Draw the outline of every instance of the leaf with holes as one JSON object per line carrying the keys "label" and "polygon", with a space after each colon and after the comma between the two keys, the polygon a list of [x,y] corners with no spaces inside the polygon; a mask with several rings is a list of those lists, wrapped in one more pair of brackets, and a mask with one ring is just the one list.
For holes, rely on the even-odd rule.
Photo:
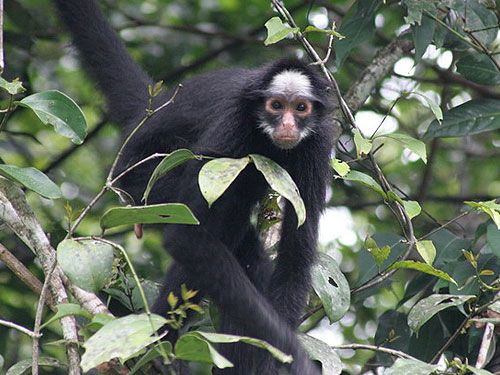
{"label": "leaf with holes", "polygon": [[322,374],[334,375],[341,374],[342,370],[342,363],[339,356],[335,350],[329,345],[322,341],[311,336],[302,333],[299,337],[299,341],[301,342],[311,359],[318,361],[322,364]]}
{"label": "leaf with holes", "polygon": [[365,156],[368,155],[372,148],[372,141],[362,136],[359,130],[355,128],[354,130],[353,128],[353,133],[354,137],[353,137],[356,148],[357,153],[357,157],[360,158]]}
{"label": "leaf with holes", "polygon": [[473,295],[462,295],[440,294],[435,294],[421,300],[413,307],[408,315],[408,323],[413,332],[417,333],[420,328],[430,319],[439,312],[450,307],[463,305],[467,301],[477,297]]}
{"label": "leaf with holes", "polygon": [[367,237],[365,241],[364,246],[371,255],[373,256],[378,267],[380,267],[383,263],[389,256],[391,252],[391,247],[387,245],[386,245],[381,248],[379,247],[374,239],[370,237]]}
{"label": "leaf with holes", "polygon": [[4,89],[7,92],[11,95],[15,95],[23,92],[27,90],[22,86],[22,82],[20,82],[18,78],[17,78],[10,82],[5,80],[3,77],[0,77],[0,88]]}
{"label": "leaf with holes", "polygon": [[143,224],[185,224],[198,225],[199,222],[190,209],[186,205],[178,203],[168,203],[148,206],[122,207],[117,207],[109,209],[102,217],[100,223],[101,229],[106,229],[122,225]]}
{"label": "leaf with holes", "polygon": [[256,167],[264,176],[271,188],[281,195],[291,203],[295,210],[297,217],[297,227],[301,226],[305,222],[306,216],[306,212],[304,204],[299,191],[295,183],[287,171],[275,162],[268,158],[261,155],[251,154],[250,157],[253,161]]}
{"label": "leaf with holes", "polygon": [[157,166],[154,170],[148,182],[142,200],[147,201],[149,195],[155,183],[162,177],[175,168],[181,165],[187,161],[198,158],[190,150],[186,149],[179,149],[174,151],[165,157]]}
{"label": "leaf with holes", "polygon": [[0,167],[0,174],[16,182],[48,199],[59,199],[62,195],[61,191],[57,185],[53,182],[42,172],[32,167],[23,168],[11,165],[1,164]]}
{"label": "leaf with holes", "polygon": [[72,239],[68,239],[61,242],[57,247],[57,262],[71,281],[81,288],[90,291],[97,292],[102,289],[111,276],[112,272],[112,265],[114,257],[113,250],[110,245],[97,241],[86,241],[78,242]]}
{"label": "leaf with holes", "polygon": [[331,164],[332,168],[337,172],[339,176],[343,177],[350,171],[350,167],[347,163],[335,158],[333,160],[332,158]]}
{"label": "leaf with holes", "polygon": [[83,344],[85,351],[82,357],[81,364],[82,369],[86,372],[104,362],[109,361],[114,358],[125,360],[131,357],[152,343],[157,341],[160,337],[153,335],[157,330],[167,323],[166,319],[158,315],[154,314],[149,315],[145,314],[135,314],[112,320],[106,324]]}
{"label": "leaf with holes", "polygon": [[239,159],[227,158],[220,158],[209,161],[200,170],[198,178],[198,183],[202,194],[210,207],[228,188],[250,161],[249,157],[244,157]]}
{"label": "leaf with holes", "polygon": [[54,126],[55,131],[65,137],[70,138],[73,143],[77,144],[81,144],[85,138],[87,133],[87,124],[83,113],[76,103],[68,96],[56,90],[51,90],[38,93],[26,97],[17,103],[20,105],[31,109],[44,124]]}
{"label": "leaf with holes", "polygon": [[331,323],[340,320],[348,310],[350,303],[350,292],[349,285],[346,279],[335,260],[331,257],[324,253],[320,253],[317,264],[313,267],[312,278],[312,282],[314,290],[321,300],[326,313]]}
{"label": "leaf with holes", "polygon": [[293,28],[283,23],[279,17],[273,17],[266,22],[265,26],[267,30],[267,37],[264,42],[265,46],[276,43],[284,39],[291,33],[295,33],[299,31],[298,27]]}

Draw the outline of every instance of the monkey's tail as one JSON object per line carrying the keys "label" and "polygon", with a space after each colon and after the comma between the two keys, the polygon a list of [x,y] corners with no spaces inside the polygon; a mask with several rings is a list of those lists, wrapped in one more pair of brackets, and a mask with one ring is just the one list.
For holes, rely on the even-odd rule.
{"label": "monkey's tail", "polygon": [[147,87],[152,81],[145,73],[133,60],[127,51],[124,45],[105,18],[94,0],[54,0],[62,19],[72,35],[73,41],[80,53],[83,63],[106,97],[111,115],[114,121],[127,122],[134,118],[146,108],[148,96]]}

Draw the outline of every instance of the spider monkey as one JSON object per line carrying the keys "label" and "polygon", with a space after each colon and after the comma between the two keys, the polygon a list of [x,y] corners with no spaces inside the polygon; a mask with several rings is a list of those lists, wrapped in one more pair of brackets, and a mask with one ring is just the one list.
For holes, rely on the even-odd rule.
{"label": "spider monkey", "polygon": [[[290,203],[286,203],[278,254],[274,264],[266,255],[255,228],[250,222],[251,210],[266,193],[268,187],[262,175],[253,168],[246,168],[222,196],[209,208],[199,190],[197,178],[202,162],[186,163],[158,181],[150,194],[149,203],[180,202],[188,205],[200,222],[200,226],[170,225],[164,226],[165,246],[174,261],[167,273],[160,297],[154,307],[155,313],[164,314],[169,310],[166,297],[170,291],[179,296],[180,285],[185,284],[215,302],[221,313],[221,332],[260,338],[294,357],[290,365],[279,364],[265,351],[242,344],[221,346],[221,352],[234,363],[234,367],[220,371],[224,374],[277,374],[282,371],[297,375],[314,375],[322,373],[307,356],[299,343],[295,333],[308,296],[311,280],[310,269],[315,259],[319,216],[324,206],[326,186],[330,178],[329,158],[333,143],[333,99],[327,84],[315,70],[296,59],[282,59],[255,69],[227,69],[201,75],[184,82],[173,103],[155,115],[129,142],[118,164],[117,173],[134,163],[156,152],[168,153],[179,148],[188,148],[198,154],[240,158],[252,153],[260,154],[272,159],[286,169],[296,183],[305,204],[307,217],[305,223],[297,229],[297,217]],[[69,30],[85,67],[104,93],[112,119],[124,127],[124,134],[130,132],[144,116],[148,103],[148,85],[154,83],[133,60],[93,0],[54,0],[62,19]],[[157,162],[152,162],[135,169],[121,180],[121,186],[136,202],[140,202],[147,182]],[[171,90],[154,100],[156,108],[172,96]]]}

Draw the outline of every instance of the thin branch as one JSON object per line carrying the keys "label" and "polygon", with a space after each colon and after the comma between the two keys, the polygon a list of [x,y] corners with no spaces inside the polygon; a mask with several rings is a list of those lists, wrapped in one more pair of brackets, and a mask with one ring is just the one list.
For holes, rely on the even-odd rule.
{"label": "thin branch", "polygon": [[2,74],[4,70],[5,65],[4,58],[4,51],[3,34],[4,18],[3,20],[4,9],[4,5],[3,0],[0,0],[0,74]]}
{"label": "thin branch", "polygon": [[0,325],[15,329],[33,338],[35,338],[36,334],[30,330],[24,327],[6,320],[0,319]]}
{"label": "thin branch", "polygon": [[370,345],[362,344],[346,344],[344,345],[339,345],[333,346],[334,349],[338,349],[367,350],[376,351],[386,353],[398,357],[406,359],[417,360],[416,358],[404,352],[392,349],[379,346]]}
{"label": "thin branch", "polygon": [[39,345],[40,329],[45,299],[46,298],[50,280],[54,271],[56,267],[57,263],[55,260],[50,270],[47,274],[41,291],[37,307],[35,318],[34,328],[33,333],[34,331],[35,336],[32,341],[32,375],[38,375],[39,355]]}

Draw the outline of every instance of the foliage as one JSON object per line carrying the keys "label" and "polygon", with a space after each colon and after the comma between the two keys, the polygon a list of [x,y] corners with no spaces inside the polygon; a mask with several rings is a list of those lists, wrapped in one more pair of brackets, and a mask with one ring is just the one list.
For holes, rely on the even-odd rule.
{"label": "foliage", "polygon": [[[348,104],[358,110],[353,122],[345,119],[340,109],[336,115],[344,127],[332,163],[332,192],[320,230],[321,252],[313,273],[313,291],[301,325],[301,341],[311,357],[322,363],[324,374],[357,373],[380,367],[388,374],[470,373],[485,374],[500,370],[494,360],[500,353],[493,331],[498,330],[500,281],[500,182],[498,129],[500,125],[499,1],[472,0],[332,1],[300,2],[284,1],[286,13],[276,1],[272,10],[267,1],[240,2],[236,1],[118,0],[104,7],[108,17],[120,31],[132,54],[153,77],[171,85],[190,75],[228,65],[256,66],[283,55],[311,54],[306,42],[326,60],[315,63],[332,71]],[[203,163],[198,183],[209,205],[221,198],[244,168],[257,168],[272,188],[293,204],[300,224],[308,218],[299,191],[284,168],[257,154],[234,159],[197,155],[186,149],[150,156],[159,159],[141,202],[122,208],[117,197],[129,203],[128,197],[116,187],[110,168],[123,142],[116,127],[107,121],[102,99],[82,71],[48,1],[14,0],[5,3],[5,70],[1,76],[0,158],[0,219],[5,223],[0,238],[0,374],[24,374],[33,367],[32,343],[41,342],[37,364],[45,374],[68,374],[67,338],[60,322],[69,317],[78,316],[83,369],[132,369],[131,374],[147,370],[155,358],[169,365],[180,359],[190,361],[200,374],[209,372],[211,366],[222,368],[233,366],[216,349],[238,342],[263,348],[285,364],[292,358],[265,342],[249,337],[214,334],[218,316],[210,301],[192,302],[197,292],[183,287],[180,295],[168,295],[170,310],[165,318],[151,313],[149,307],[158,294],[158,283],[170,260],[163,250],[160,231],[153,226],[140,241],[124,225],[134,225],[135,233],[142,234],[142,224],[199,223],[188,207],[175,202],[159,205],[146,205],[151,189],[161,188],[161,179],[185,163]],[[52,304],[55,314],[44,312],[41,323],[36,319],[39,293],[27,279],[18,279],[21,261],[40,280],[54,273],[45,257],[25,239],[41,237],[31,222],[21,220],[24,210],[33,211],[50,239],[43,245],[57,255],[58,264],[74,288],[95,292],[119,318],[88,309],[76,296],[68,303],[55,303],[52,294],[44,299]],[[163,338],[161,327],[182,329],[180,338],[173,347]],[[5,195],[4,186],[21,187],[28,199],[28,208],[19,195]],[[275,195],[259,208],[279,211]],[[150,87],[149,96],[156,97],[163,87],[161,81]],[[279,214],[272,217],[262,228],[273,227]],[[9,263],[7,248],[19,263]],[[151,111],[145,108],[144,126]]]}

